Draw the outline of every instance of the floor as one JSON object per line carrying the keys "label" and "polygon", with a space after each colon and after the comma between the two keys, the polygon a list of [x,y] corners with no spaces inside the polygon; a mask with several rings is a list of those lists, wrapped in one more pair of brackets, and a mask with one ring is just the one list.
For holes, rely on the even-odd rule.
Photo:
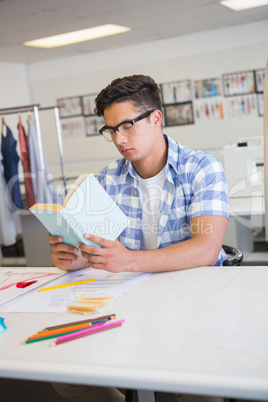
{"label": "floor", "polygon": [[[0,397],[1,402],[66,402],[67,400],[56,393],[56,392],[50,383],[35,381],[14,380],[8,379],[0,379]],[[176,402],[175,394],[158,392],[155,395],[156,402]],[[249,402],[244,400],[224,399],[223,402]],[[137,392],[133,390],[133,396],[131,402],[138,402]],[[262,402],[257,400],[256,400],[251,402]],[[124,393],[124,389],[120,391]],[[93,402],[92,400],[87,402]]]}
{"label": "floor", "polygon": [[1,402],[63,402],[67,400],[58,395],[50,383],[19,380],[4,379],[0,379],[0,396]]}
{"label": "floor", "polygon": [[[56,392],[50,383],[35,381],[14,380],[8,379],[0,379],[0,398],[1,402],[63,402],[67,400],[56,393]],[[156,402],[175,402],[176,400],[174,394],[164,393],[157,392],[156,395]],[[132,402],[138,402],[137,393],[136,391],[133,391],[133,397]]]}
{"label": "floor", "polygon": [[268,251],[266,252],[254,252],[245,257],[241,265],[254,266],[262,265],[264,266],[268,265]]}

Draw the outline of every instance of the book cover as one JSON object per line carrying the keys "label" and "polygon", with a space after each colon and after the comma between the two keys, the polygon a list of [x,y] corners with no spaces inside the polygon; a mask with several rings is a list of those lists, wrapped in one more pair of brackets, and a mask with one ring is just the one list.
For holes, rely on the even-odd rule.
{"label": "book cover", "polygon": [[108,240],[115,240],[127,226],[128,220],[126,216],[100,184],[93,174],[89,174],[80,176],[67,194],[64,200],[63,206],[56,204],[35,204],[29,209],[46,228],[52,235],[61,236],[64,238],[64,243],[74,246],[79,242],[89,245],[100,246],[83,237],[87,233],[102,237]]}

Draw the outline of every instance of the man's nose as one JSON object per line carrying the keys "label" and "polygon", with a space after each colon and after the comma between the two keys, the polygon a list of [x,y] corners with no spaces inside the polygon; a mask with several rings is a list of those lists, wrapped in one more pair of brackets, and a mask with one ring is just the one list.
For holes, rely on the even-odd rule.
{"label": "man's nose", "polygon": [[126,136],[122,134],[119,130],[116,130],[114,137],[114,144],[115,142],[118,146],[119,145],[123,144],[127,142],[127,140]]}

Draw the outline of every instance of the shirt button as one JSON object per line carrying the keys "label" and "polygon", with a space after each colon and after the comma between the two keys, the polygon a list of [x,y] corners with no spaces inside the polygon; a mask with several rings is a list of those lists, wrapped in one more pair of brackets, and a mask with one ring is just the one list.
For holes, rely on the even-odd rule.
{"label": "shirt button", "polygon": [[135,249],[139,248],[138,247],[135,243],[134,248]]}
{"label": "shirt button", "polygon": [[138,223],[141,219],[139,218],[137,218]]}

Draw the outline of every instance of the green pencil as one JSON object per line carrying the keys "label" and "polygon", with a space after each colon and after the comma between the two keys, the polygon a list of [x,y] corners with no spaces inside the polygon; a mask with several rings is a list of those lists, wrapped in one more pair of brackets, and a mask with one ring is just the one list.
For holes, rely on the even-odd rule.
{"label": "green pencil", "polygon": [[81,331],[81,329],[76,329],[78,330],[66,331],[68,332],[64,331],[63,332],[51,335],[45,335],[41,337],[30,337],[22,343],[25,344],[41,341],[64,335],[66,335],[72,333]]}

